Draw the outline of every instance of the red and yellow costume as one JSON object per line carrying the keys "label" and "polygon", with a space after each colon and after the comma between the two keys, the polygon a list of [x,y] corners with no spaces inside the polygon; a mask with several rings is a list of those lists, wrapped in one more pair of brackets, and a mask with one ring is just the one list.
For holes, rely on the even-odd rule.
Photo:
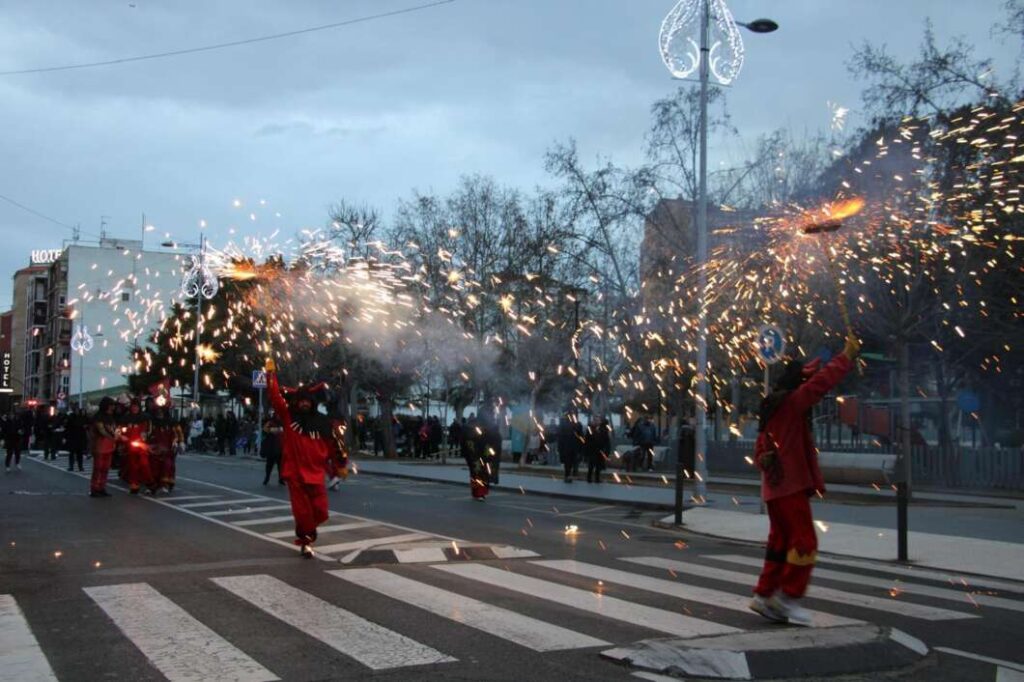
{"label": "red and yellow costume", "polygon": [[141,407],[137,401],[133,401],[127,414],[122,418],[120,430],[121,437],[124,442],[124,460],[121,466],[121,479],[128,483],[130,493],[137,494],[142,486],[151,486],[153,478],[150,466],[149,455],[149,447],[146,442],[150,431],[151,425],[148,417],[141,411]]}
{"label": "red and yellow costume", "polygon": [[101,401],[99,413],[95,417],[91,425],[91,452],[93,460],[93,466],[90,484],[90,493],[94,496],[106,496],[105,488],[114,452],[116,448],[119,430],[113,412],[114,402],[109,398],[105,398]]}
{"label": "red and yellow costume", "polygon": [[179,426],[167,413],[165,408],[157,408],[152,414],[151,423],[152,427],[148,437],[149,451],[149,461],[151,473],[150,487],[154,492],[162,486],[169,491],[173,489],[175,481],[177,446],[183,439],[183,435]]}
{"label": "red and yellow costume", "polygon": [[335,419],[331,421],[332,431],[332,439],[330,439],[331,450],[331,454],[328,465],[328,475],[332,478],[337,478],[343,480],[347,479],[349,471],[349,455],[346,440],[346,423],[342,420]]}
{"label": "red and yellow costume", "polygon": [[[328,419],[316,412],[315,403],[308,393],[302,393],[300,398],[308,400],[313,408],[302,412],[295,409],[285,400],[278,382],[274,364],[268,360],[267,367],[268,392],[271,404],[282,424],[280,473],[287,485],[295,526],[296,537],[295,544],[305,547],[313,544],[317,537],[317,527],[328,519],[328,501],[324,477],[328,470],[333,438],[332,429]],[[301,401],[293,398],[294,404]]]}
{"label": "red and yellow costume", "polygon": [[801,598],[806,591],[817,556],[817,540],[811,511],[810,496],[826,490],[809,424],[810,409],[842,380],[852,367],[852,361],[846,354],[839,354],[826,366],[818,371],[816,364],[805,367],[805,374],[813,373],[806,381],[788,392],[774,393],[764,400],[767,408],[762,407],[763,423],[755,448],[755,460],[762,471],[762,496],[766,503],[770,524],[764,567],[754,592],[758,595],[769,598],[778,589],[791,598]]}

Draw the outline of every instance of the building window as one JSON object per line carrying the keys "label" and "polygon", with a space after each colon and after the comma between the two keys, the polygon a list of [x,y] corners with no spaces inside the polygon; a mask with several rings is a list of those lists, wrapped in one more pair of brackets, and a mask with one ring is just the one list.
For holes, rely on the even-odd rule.
{"label": "building window", "polygon": [[130,296],[129,292],[122,292],[121,295],[121,301],[123,302],[127,302],[130,300]]}

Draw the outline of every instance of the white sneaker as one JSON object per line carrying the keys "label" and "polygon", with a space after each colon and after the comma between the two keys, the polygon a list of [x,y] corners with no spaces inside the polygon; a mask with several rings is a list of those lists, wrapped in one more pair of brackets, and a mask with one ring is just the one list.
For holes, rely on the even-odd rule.
{"label": "white sneaker", "polygon": [[335,476],[331,480],[329,486],[329,490],[337,490],[340,484],[340,478]]}
{"label": "white sneaker", "polygon": [[755,594],[751,600],[748,606],[751,610],[757,613],[770,621],[778,623],[786,623],[788,618],[783,614],[777,598],[774,595],[766,598],[760,595]]}
{"label": "white sneaker", "polygon": [[5,469],[5,473],[10,473],[11,470],[9,466],[6,466]]}
{"label": "white sneaker", "polygon": [[782,594],[774,598],[781,614],[784,615],[789,624],[804,627],[813,627],[813,620],[811,614],[799,604],[800,600]]}
{"label": "white sneaker", "polygon": [[21,466],[19,462],[19,464],[16,464],[16,469],[19,471],[23,470]]}

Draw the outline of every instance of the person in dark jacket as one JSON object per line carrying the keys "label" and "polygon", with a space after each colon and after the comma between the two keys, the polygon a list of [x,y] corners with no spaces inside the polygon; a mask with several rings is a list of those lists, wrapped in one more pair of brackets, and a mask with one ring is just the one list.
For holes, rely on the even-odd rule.
{"label": "person in dark jacket", "polygon": [[13,414],[3,416],[0,420],[0,428],[2,428],[2,436],[6,450],[5,467],[5,472],[9,473],[11,470],[12,459],[17,470],[21,470],[20,463],[23,441],[22,425],[20,419]]}
{"label": "person in dark jacket", "polygon": [[273,469],[278,467],[278,484],[283,485],[284,481],[281,475],[280,465],[281,455],[281,435],[284,429],[275,414],[271,412],[262,425],[263,435],[260,454],[265,460],[265,476],[262,485],[268,485]]}
{"label": "person in dark jacket", "polygon": [[234,456],[238,453],[236,449],[240,426],[239,422],[234,412],[227,412],[225,423],[225,437],[227,441],[230,456]]}
{"label": "person in dark jacket", "polygon": [[78,407],[74,406],[64,422],[66,446],[69,454],[68,471],[73,471],[77,463],[77,471],[84,471],[83,464],[84,455],[88,445],[88,431],[89,425],[87,417]]}
{"label": "person in dark jacket", "polygon": [[42,405],[37,408],[34,424],[34,429],[35,443],[37,448],[43,451],[44,460],[56,459],[55,433],[56,425],[56,415],[52,413],[54,408]]}
{"label": "person in dark jacket", "polygon": [[599,422],[589,425],[585,436],[584,451],[588,466],[587,475],[587,482],[601,483],[601,472],[604,468],[611,451],[611,428],[607,418],[602,418]]}
{"label": "person in dark jacket", "polygon": [[581,447],[580,435],[577,428],[577,423],[574,415],[566,413],[559,422],[557,433],[557,445],[559,457],[564,469],[564,480],[567,484],[572,482],[574,468],[578,467],[578,459]]}
{"label": "person in dark jacket", "polygon": [[810,427],[811,410],[851,369],[861,346],[856,338],[849,335],[843,352],[819,370],[816,363],[807,365],[795,360],[789,361],[770,394],[762,400],[759,418],[759,435],[755,445],[754,461],[762,473],[762,497],[766,503],[770,525],[764,565],[749,608],[770,620],[805,626],[812,626],[811,616],[799,603],[807,588],[816,559],[817,542],[809,497],[825,490]]}

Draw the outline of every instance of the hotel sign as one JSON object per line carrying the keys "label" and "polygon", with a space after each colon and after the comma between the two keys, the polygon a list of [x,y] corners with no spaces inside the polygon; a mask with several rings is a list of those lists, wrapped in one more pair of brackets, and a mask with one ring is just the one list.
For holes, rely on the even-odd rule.
{"label": "hotel sign", "polygon": [[31,264],[36,265],[47,264],[51,264],[59,260],[63,252],[63,249],[40,249],[31,251]]}
{"label": "hotel sign", "polygon": [[9,351],[3,351],[0,355],[0,393],[13,393],[12,378],[12,353]]}

